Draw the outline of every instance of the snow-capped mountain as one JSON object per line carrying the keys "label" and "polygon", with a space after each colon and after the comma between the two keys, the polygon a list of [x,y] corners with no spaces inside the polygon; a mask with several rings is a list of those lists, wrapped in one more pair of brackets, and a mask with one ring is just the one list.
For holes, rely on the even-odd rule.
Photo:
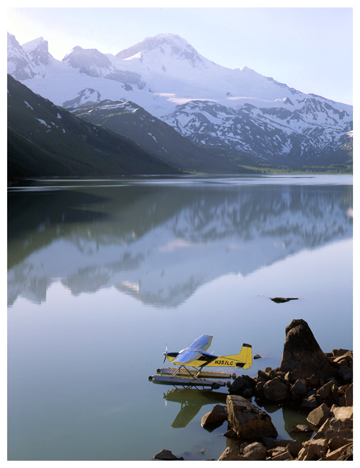
{"label": "snow-capped mountain", "polygon": [[278,160],[312,162],[316,159],[325,160],[341,156],[341,148],[352,140],[352,106],[336,102],[317,95],[303,93],[273,79],[264,76],[246,67],[231,69],[218,65],[199,54],[185,39],[173,34],[161,34],[143,41],[114,55],[102,53],[95,49],[83,49],[77,45],[60,63],[49,54],[46,41],[41,38],[20,46],[13,35],[8,34],[8,72],[35,92],[64,107],[73,107],[107,99],[115,101],[132,101],[144,108],[149,113],[174,127],[180,134],[195,143],[221,149],[230,154],[246,154],[271,162]]}

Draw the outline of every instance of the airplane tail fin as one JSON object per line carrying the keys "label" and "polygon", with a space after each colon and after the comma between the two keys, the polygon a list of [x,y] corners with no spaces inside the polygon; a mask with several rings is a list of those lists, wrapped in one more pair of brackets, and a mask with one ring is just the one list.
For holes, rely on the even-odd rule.
{"label": "airplane tail fin", "polygon": [[252,346],[249,344],[243,343],[242,347],[239,354],[233,357],[238,361],[239,361],[236,365],[236,367],[240,367],[245,370],[251,367],[252,365]]}
{"label": "airplane tail fin", "polygon": [[216,359],[214,363],[211,363],[212,366],[216,365],[229,366],[240,368],[246,370],[252,366],[252,345],[244,343],[239,353],[235,355],[224,356],[220,356]]}

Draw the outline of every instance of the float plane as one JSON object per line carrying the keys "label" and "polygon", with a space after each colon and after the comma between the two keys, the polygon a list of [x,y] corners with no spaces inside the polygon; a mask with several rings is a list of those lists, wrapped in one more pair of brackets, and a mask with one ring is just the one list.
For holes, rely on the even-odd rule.
{"label": "float plane", "polygon": [[[210,347],[213,337],[209,335],[202,335],[187,347],[179,352],[164,352],[164,363],[167,358],[173,364],[180,366],[177,368],[162,368],[157,370],[159,375],[155,375],[148,378],[155,383],[169,383],[174,385],[195,386],[209,386],[213,388],[218,388],[222,386],[231,384],[217,381],[210,381],[206,379],[207,377],[225,379],[236,378],[236,374],[229,374],[221,372],[202,371],[204,367],[231,367],[240,368],[245,370],[251,367],[252,363],[252,346],[244,342],[241,349],[238,354],[230,355],[216,356],[205,351]],[[195,370],[187,368],[195,368]]]}

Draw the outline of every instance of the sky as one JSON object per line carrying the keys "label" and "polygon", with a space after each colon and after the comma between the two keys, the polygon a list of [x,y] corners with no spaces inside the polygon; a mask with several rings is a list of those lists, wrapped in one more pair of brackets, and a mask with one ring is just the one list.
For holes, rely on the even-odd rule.
{"label": "sky", "polygon": [[[213,2],[182,1],[180,8],[174,0],[171,8],[164,2],[147,2],[152,7],[145,7],[143,2],[118,1],[115,8],[103,1],[104,8],[93,7],[91,2],[71,2],[64,0],[61,7],[44,8],[44,2],[32,2],[32,8],[16,7],[16,0],[7,11],[7,31],[14,35],[20,44],[41,37],[49,42],[49,52],[59,61],[77,45],[83,48],[97,48],[100,52],[114,54],[146,38],[161,33],[174,33],[184,38],[202,55],[220,65],[231,68],[241,68],[246,66],[265,76],[273,78],[303,92],[318,94],[324,97],[349,104],[353,104],[353,10],[351,2],[335,2],[337,6],[322,2],[301,2],[305,7],[282,8],[283,2],[266,3],[270,8],[261,6],[263,2],[252,1],[255,8],[231,7],[234,2]],[[237,0],[236,5],[249,4]],[[121,7],[130,3],[132,7]]]}

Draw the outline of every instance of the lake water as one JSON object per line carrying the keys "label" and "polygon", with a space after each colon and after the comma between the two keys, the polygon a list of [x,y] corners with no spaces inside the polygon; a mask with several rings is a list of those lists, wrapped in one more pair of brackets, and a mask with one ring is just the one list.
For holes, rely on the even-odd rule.
{"label": "lake water", "polygon": [[[203,392],[196,390],[183,391],[149,382],[148,378],[163,364],[163,351],[180,351],[203,333],[213,335],[211,350],[216,354],[236,354],[244,341],[253,345],[253,354],[262,355],[248,371],[237,371],[255,377],[258,370],[280,366],[286,327],[294,318],[306,319],[324,353],[339,348],[353,349],[353,285],[352,281],[353,237],[353,176],[312,176],[142,178],[113,180],[61,181],[34,181],[27,186],[10,189],[8,193],[8,460],[149,460],[164,447],[187,460],[217,459],[230,443],[222,434],[227,430],[226,424],[210,433],[200,426],[201,417],[217,403],[225,403],[226,391]],[[299,414],[270,404],[266,409],[270,414],[281,438],[289,438],[290,429],[304,418]],[[298,297],[297,301],[275,305],[269,296]]]}

